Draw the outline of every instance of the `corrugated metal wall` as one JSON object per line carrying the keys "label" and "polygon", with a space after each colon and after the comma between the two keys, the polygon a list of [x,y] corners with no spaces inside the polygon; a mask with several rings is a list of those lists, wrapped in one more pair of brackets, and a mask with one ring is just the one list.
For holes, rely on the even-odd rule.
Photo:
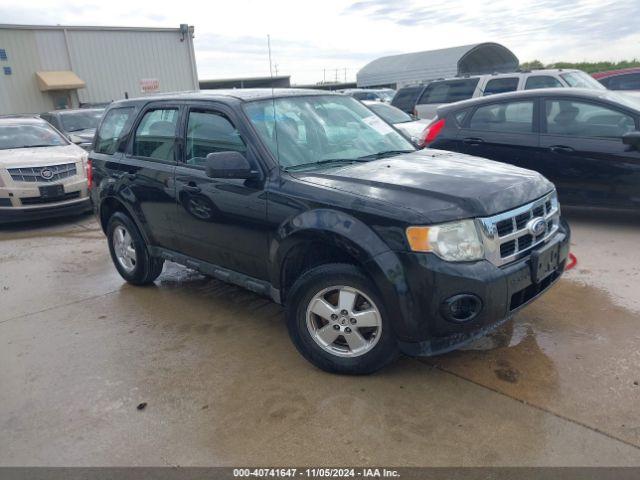
{"label": "corrugated metal wall", "polygon": [[[53,104],[50,95],[38,89],[35,72],[50,70],[73,70],[86,84],[86,88],[77,91],[77,99],[84,103],[106,102],[124,98],[125,92],[131,97],[141,96],[140,79],[159,79],[160,92],[192,90],[198,89],[197,74],[190,35],[185,35],[183,42],[179,30],[103,29],[98,27],[82,29],[71,27],[66,30],[66,42],[64,26],[58,29],[16,28],[0,26],[0,49],[6,49],[8,59],[0,62],[0,114],[13,113],[34,113],[52,110]],[[4,75],[3,66],[11,66],[12,75]]]}

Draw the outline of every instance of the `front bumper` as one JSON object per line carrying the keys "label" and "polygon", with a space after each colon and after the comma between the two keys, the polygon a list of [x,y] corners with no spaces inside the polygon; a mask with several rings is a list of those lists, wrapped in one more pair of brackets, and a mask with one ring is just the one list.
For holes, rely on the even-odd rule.
{"label": "front bumper", "polygon": [[0,225],[5,224],[62,217],[67,216],[78,215],[92,210],[92,205],[89,197],[81,198],[82,199],[52,204],[45,204],[41,206],[33,207],[14,207],[0,208]]}
{"label": "front bumper", "polygon": [[[567,224],[563,222],[558,232],[551,241],[559,242],[559,262],[557,268],[537,284],[533,282],[529,257],[499,268],[488,261],[468,263],[457,263],[445,262],[431,254],[406,253],[398,254],[405,278],[406,291],[400,297],[400,311],[404,313],[393,320],[400,348],[404,353],[414,356],[429,356],[452,351],[492,331],[509,320],[514,313],[546,292],[561,276],[569,253],[570,232]],[[440,310],[442,302],[458,294],[471,294],[481,299],[482,309],[478,316],[466,323],[455,323],[444,318]]]}

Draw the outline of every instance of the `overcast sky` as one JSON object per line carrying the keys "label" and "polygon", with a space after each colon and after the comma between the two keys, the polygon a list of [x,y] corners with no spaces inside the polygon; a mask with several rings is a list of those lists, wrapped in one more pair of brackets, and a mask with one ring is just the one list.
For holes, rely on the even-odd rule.
{"label": "overcast sky", "polygon": [[195,49],[200,79],[269,75],[266,34],[271,34],[273,60],[279,74],[290,74],[294,83],[312,83],[335,78],[353,80],[358,69],[369,61],[384,55],[448,47],[486,41],[499,42],[511,49],[523,61],[538,59],[546,63],[557,61],[589,61],[640,58],[640,0],[493,0],[486,2],[470,0],[390,1],[384,0],[339,1],[274,0],[270,1],[228,0],[223,1],[159,0],[143,2],[127,0],[24,0],[20,2],[0,0],[0,23],[84,25],[149,26],[176,27],[182,22],[195,26]]}

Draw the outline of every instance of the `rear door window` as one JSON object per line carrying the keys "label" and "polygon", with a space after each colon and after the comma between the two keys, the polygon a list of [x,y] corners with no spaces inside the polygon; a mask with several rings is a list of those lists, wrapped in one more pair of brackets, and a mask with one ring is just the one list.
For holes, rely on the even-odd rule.
{"label": "rear door window", "polygon": [[120,140],[125,126],[131,117],[134,110],[134,107],[115,108],[108,111],[96,135],[95,153],[111,155],[115,153],[118,143]]}
{"label": "rear door window", "polygon": [[526,81],[524,89],[527,90],[531,89],[550,88],[559,88],[563,87],[562,83],[557,79],[551,76],[545,75],[536,75],[534,76],[529,76]]}
{"label": "rear door window", "polygon": [[133,155],[162,161],[174,161],[176,129],[179,115],[179,110],[176,108],[160,108],[147,111],[137,128],[133,143]]}
{"label": "rear door window", "polygon": [[488,81],[484,90],[484,96],[488,95],[509,92],[517,90],[519,78],[515,77],[510,77],[508,78],[500,78],[492,79]]}
{"label": "rear door window", "polygon": [[607,85],[609,89],[614,90],[640,90],[640,73],[635,73],[633,74],[627,74],[615,76],[610,78]]}
{"label": "rear door window", "polygon": [[479,107],[473,114],[470,121],[469,128],[479,130],[510,133],[529,133],[533,132],[533,119],[534,101],[520,101],[518,102],[505,102],[487,105]]}
{"label": "rear door window", "polygon": [[545,100],[547,133],[558,135],[585,137],[618,138],[631,131],[635,130],[636,126],[634,118],[620,111],[592,103],[578,101],[557,99],[559,100]]}
{"label": "rear door window", "polygon": [[427,86],[418,102],[420,104],[432,104],[451,103],[471,98],[480,79],[476,78],[474,79],[469,79],[433,82]]}

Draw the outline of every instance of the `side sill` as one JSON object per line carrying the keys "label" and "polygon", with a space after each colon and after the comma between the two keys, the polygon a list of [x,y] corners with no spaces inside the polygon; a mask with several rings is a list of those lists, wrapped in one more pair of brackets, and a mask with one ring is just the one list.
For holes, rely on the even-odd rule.
{"label": "side sill", "polygon": [[257,279],[253,277],[200,260],[185,255],[177,252],[160,247],[154,246],[148,246],[149,252],[152,256],[160,257],[214,277],[222,281],[240,286],[255,293],[271,298],[275,303],[281,304],[281,299],[280,290],[273,287],[269,282]]}

